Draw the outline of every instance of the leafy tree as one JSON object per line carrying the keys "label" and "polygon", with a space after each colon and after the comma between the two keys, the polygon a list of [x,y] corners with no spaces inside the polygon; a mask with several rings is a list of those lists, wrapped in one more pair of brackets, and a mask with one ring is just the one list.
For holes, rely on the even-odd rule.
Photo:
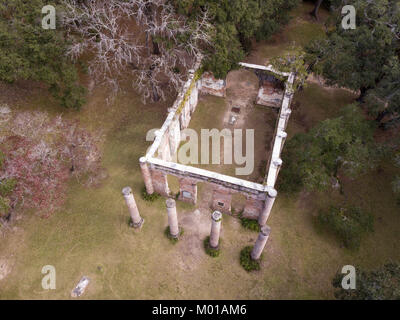
{"label": "leafy tree", "polygon": [[284,149],[282,158],[284,162],[283,169],[280,173],[279,186],[281,190],[289,192],[295,192],[305,188],[309,190],[322,190],[327,188],[331,183],[332,179],[339,181],[339,171],[354,177],[374,166],[379,155],[379,151],[374,142],[373,135],[374,127],[370,122],[365,120],[361,112],[356,105],[350,105],[343,108],[339,117],[325,120],[309,131],[311,132],[298,134],[289,140]]}
{"label": "leafy tree", "polygon": [[343,289],[341,283],[343,278],[343,274],[337,273],[333,279],[332,284],[335,289],[335,298],[343,300],[400,300],[400,265],[396,263],[389,263],[375,270],[371,271],[367,271],[360,269],[357,270],[356,277],[356,289],[351,289],[347,290]]}
{"label": "leafy tree", "polygon": [[63,106],[71,108],[79,108],[84,102],[84,88],[78,84],[78,73],[74,65],[65,57],[66,47],[66,40],[60,30],[43,30],[41,22],[42,16],[41,9],[48,3],[43,0],[33,0],[29,1],[19,0],[3,0],[0,5],[0,80],[12,83],[21,79],[39,81],[48,85],[50,91],[59,101]]}
{"label": "leafy tree", "polygon": [[341,25],[342,17],[339,9],[336,13],[336,24],[328,33],[328,39],[314,41],[306,50],[314,56],[313,71],[323,75],[330,85],[336,85],[360,92],[358,101],[365,102],[370,112],[375,115],[378,122],[382,122],[387,115],[391,117],[389,125],[400,121],[400,84],[399,80],[400,72],[399,52],[400,46],[400,9],[398,0],[386,0],[368,1],[356,0],[349,3],[355,6],[357,14],[357,26],[355,30],[344,30]]}
{"label": "leafy tree", "polygon": [[332,231],[344,244],[348,249],[358,249],[360,245],[361,239],[365,233],[373,231],[373,217],[371,213],[364,211],[361,208],[349,206],[351,207],[330,207],[329,209],[321,210],[318,216],[318,222],[323,226]]}
{"label": "leafy tree", "polygon": [[217,30],[213,40],[214,48],[207,48],[208,57],[205,62],[206,68],[214,73],[217,77],[224,78],[229,71],[237,65],[251,46],[251,39],[255,37],[258,40],[266,39],[279,29],[282,24],[288,21],[289,17],[288,12],[298,4],[299,0],[217,0],[187,0],[183,1],[179,0],[174,0],[175,5],[180,13],[193,18],[197,17],[201,12],[207,8],[212,18],[212,22]]}
{"label": "leafy tree", "polygon": [[293,90],[295,91],[305,84],[306,79],[308,75],[306,63],[306,52],[300,47],[293,47],[287,52],[281,56],[273,58],[270,62],[273,67],[277,70],[285,72],[293,72],[295,75],[295,81]]}
{"label": "leafy tree", "polygon": [[216,29],[216,34],[214,42],[215,46],[215,50],[219,53],[215,55],[211,55],[204,61],[204,66],[206,70],[212,70],[214,74],[217,78],[225,78],[228,71],[235,68],[237,63],[243,59],[245,54],[241,47],[236,28],[233,24],[218,25]]}

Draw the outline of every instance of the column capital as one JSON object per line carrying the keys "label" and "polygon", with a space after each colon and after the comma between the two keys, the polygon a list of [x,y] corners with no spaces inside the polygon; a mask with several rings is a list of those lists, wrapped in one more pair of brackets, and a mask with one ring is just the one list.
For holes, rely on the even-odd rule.
{"label": "column capital", "polygon": [[147,161],[146,157],[140,157],[139,160],[140,164],[143,164],[147,162]]}
{"label": "column capital", "polygon": [[124,187],[122,190],[122,194],[125,196],[130,196],[128,195],[132,194],[132,189],[128,186],[129,187]]}
{"label": "column capital", "polygon": [[221,221],[222,219],[222,213],[218,211],[214,211],[211,216],[214,221],[217,222]]}
{"label": "column capital", "polygon": [[268,190],[267,195],[268,193],[268,197],[272,198],[276,198],[278,193],[276,189],[272,188],[273,189]]}
{"label": "column capital", "polygon": [[167,208],[174,208],[176,207],[176,203],[174,199],[170,198],[169,197],[166,201],[166,204]]}
{"label": "column capital", "polygon": [[287,133],[286,132],[281,130],[281,131],[278,132],[277,135],[279,138],[284,138],[282,139],[287,138]]}
{"label": "column capital", "polygon": [[269,226],[265,225],[266,226],[261,227],[261,234],[265,236],[269,236],[271,231],[271,228]]}
{"label": "column capital", "polygon": [[281,166],[283,162],[282,159],[278,158],[273,160],[273,164],[277,167]]}

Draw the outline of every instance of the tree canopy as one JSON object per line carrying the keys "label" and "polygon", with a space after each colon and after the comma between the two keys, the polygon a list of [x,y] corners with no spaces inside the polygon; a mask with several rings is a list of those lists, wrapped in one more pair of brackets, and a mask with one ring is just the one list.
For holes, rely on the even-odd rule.
{"label": "tree canopy", "polygon": [[41,10],[47,3],[43,0],[24,1],[20,0],[5,0],[0,3],[0,80],[12,83],[20,79],[39,81],[48,85],[50,91],[60,102],[63,106],[71,108],[79,108],[84,102],[84,88],[78,84],[78,72],[74,65],[65,55],[67,42],[62,33],[54,30],[44,30],[41,23],[42,15]]}
{"label": "tree canopy", "polygon": [[237,65],[251,45],[251,39],[256,38],[257,40],[266,39],[279,29],[282,23],[288,22],[289,16],[289,10],[296,6],[300,2],[297,0],[222,0],[217,1],[211,0],[174,0],[175,5],[180,13],[193,18],[199,15],[203,10],[207,9],[211,16],[212,22],[216,28],[216,32],[213,41],[215,47],[207,51],[208,55],[205,61],[205,67],[214,73],[216,77],[225,78],[227,73]]}
{"label": "tree canopy", "polygon": [[[94,55],[95,68],[89,63],[89,70],[104,73],[97,78],[115,78],[113,83],[109,82],[115,87],[120,70],[133,70],[137,79],[136,84],[145,101],[150,96],[154,101],[165,95],[161,88],[166,86],[176,88],[180,86],[180,71],[184,72],[179,64],[187,64],[188,56],[201,51],[206,55],[204,62],[205,68],[214,72],[217,77],[223,77],[242,60],[253,39],[266,39],[290,18],[288,13],[300,0],[249,0],[218,0],[188,0],[142,1],[130,0],[98,1],[58,0],[51,3],[57,6],[57,30],[42,30],[41,21],[43,17],[41,10],[47,3],[43,0],[4,0],[0,5],[0,80],[11,83],[22,79],[43,82],[64,107],[79,108],[84,102],[85,89],[78,83],[79,60],[84,47],[87,59]],[[208,20],[213,24],[212,38],[209,43],[207,38]],[[142,27],[137,36],[129,27],[136,23]],[[109,75],[112,65],[118,65],[116,77]],[[142,37],[143,33],[147,33],[144,45],[138,42]],[[172,79],[167,85],[164,79]],[[131,25],[130,18],[136,21]],[[96,52],[101,59],[96,59]],[[175,11],[170,8],[173,3]]]}
{"label": "tree canopy", "polygon": [[373,271],[366,271],[362,269],[356,269],[356,289],[351,289],[347,290],[343,289],[341,283],[344,274],[337,273],[332,282],[333,286],[336,289],[335,294],[335,298],[343,300],[400,300],[400,266],[396,263],[389,263]]}
{"label": "tree canopy", "polygon": [[284,164],[279,177],[279,188],[284,191],[291,192],[299,191],[303,188],[310,190],[321,190],[326,189],[332,182],[333,178],[339,179],[339,171],[342,171],[353,177],[373,167],[378,158],[379,150],[375,143],[373,138],[374,126],[369,121],[365,120],[363,115],[356,105],[350,105],[343,108],[339,117],[325,120],[312,129],[307,133],[301,133],[294,136],[285,146],[282,157]]}
{"label": "tree canopy", "polygon": [[387,0],[367,1],[357,0],[350,3],[356,7],[356,29],[345,30],[342,26],[341,6],[337,8],[335,25],[329,30],[327,39],[314,41],[307,49],[313,57],[313,71],[322,75],[330,85],[336,85],[360,92],[359,102],[364,102],[370,112],[376,116],[377,121],[382,122],[386,119],[386,126],[400,121],[400,64],[399,60],[400,38],[400,0]]}
{"label": "tree canopy", "polygon": [[295,91],[301,87],[306,85],[306,79],[308,75],[306,63],[306,52],[300,47],[293,46],[286,52],[282,55],[271,59],[270,64],[277,70],[284,72],[290,72],[294,73],[295,77],[295,81],[292,89]]}

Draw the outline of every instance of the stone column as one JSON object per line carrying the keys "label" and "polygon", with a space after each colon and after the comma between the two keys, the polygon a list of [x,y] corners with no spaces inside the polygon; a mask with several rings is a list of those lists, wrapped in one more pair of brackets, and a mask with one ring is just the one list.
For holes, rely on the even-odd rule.
{"label": "stone column", "polygon": [[174,199],[168,198],[166,201],[167,212],[168,216],[168,222],[170,231],[170,235],[174,238],[178,238],[179,236],[179,230],[177,213],[176,208],[176,203]]}
{"label": "stone column", "polygon": [[212,219],[210,238],[209,244],[210,242],[210,247],[214,249],[217,249],[219,245],[220,231],[221,227],[222,215],[219,211],[214,211],[211,217]]}
{"label": "stone column", "polygon": [[135,228],[141,228],[144,222],[144,219],[140,216],[134,197],[132,193],[132,189],[130,187],[127,187],[123,188],[122,193],[124,197],[129,210],[132,221],[131,226]]}
{"label": "stone column", "polygon": [[146,162],[146,158],[145,157],[141,157],[139,160],[143,178],[147,193],[149,194],[153,194],[154,192],[154,190],[151,175],[150,171]]}
{"label": "stone column", "polygon": [[260,257],[263,251],[269,237],[270,231],[270,227],[266,226],[263,226],[259,234],[255,244],[251,253],[251,258],[254,260],[258,260]]}
{"label": "stone column", "polygon": [[265,200],[264,207],[259,216],[258,221],[260,226],[265,226],[270,214],[274,203],[277,196],[277,191],[274,189],[272,189],[268,191],[267,195],[267,199]]}

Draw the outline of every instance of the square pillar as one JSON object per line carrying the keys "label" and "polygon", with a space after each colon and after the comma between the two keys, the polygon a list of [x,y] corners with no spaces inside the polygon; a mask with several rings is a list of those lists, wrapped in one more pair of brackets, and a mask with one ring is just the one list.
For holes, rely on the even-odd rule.
{"label": "square pillar", "polygon": [[164,173],[158,170],[156,170],[152,169],[152,179],[154,191],[165,197],[168,197],[170,193],[169,186],[168,188],[167,174]]}
{"label": "square pillar", "polygon": [[182,178],[180,179],[179,180],[180,188],[180,192],[178,200],[181,201],[188,202],[194,204],[196,204],[197,200],[197,181],[193,179],[189,178]]}
{"label": "square pillar", "polygon": [[220,188],[218,188],[214,190],[212,200],[212,209],[218,211],[223,212],[221,213],[231,214],[231,205],[232,195],[228,190]]}
{"label": "square pillar", "polygon": [[202,86],[201,91],[203,94],[207,94],[222,97],[226,97],[226,80],[222,79],[216,79],[212,73],[210,72],[205,72],[202,77]]}
{"label": "square pillar", "polygon": [[245,218],[252,219],[258,219],[258,218],[262,211],[264,206],[265,201],[255,198],[256,197],[247,196],[246,199],[247,199],[243,213],[243,217]]}

